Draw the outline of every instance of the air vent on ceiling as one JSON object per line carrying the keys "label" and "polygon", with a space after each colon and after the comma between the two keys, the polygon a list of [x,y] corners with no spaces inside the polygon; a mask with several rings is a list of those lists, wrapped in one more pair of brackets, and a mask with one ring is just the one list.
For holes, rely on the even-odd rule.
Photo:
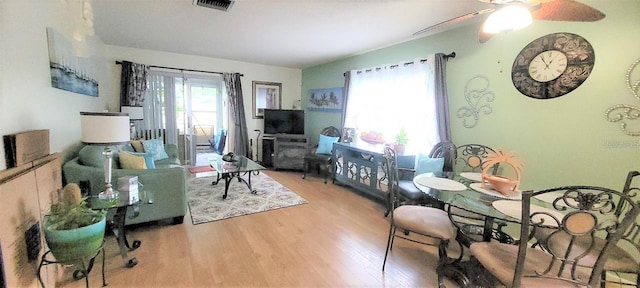
{"label": "air vent on ceiling", "polygon": [[219,10],[224,11],[229,11],[233,5],[235,1],[233,0],[193,0],[193,5],[195,5],[210,8]]}

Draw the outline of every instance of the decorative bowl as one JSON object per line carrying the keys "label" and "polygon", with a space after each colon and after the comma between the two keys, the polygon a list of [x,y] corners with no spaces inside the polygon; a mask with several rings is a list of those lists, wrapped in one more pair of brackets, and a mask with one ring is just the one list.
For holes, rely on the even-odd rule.
{"label": "decorative bowl", "polygon": [[[487,174],[483,174],[482,177],[485,180],[490,184],[492,189],[497,191],[504,195],[510,195],[515,189],[519,181],[496,175]],[[484,187],[484,181],[483,184]]]}
{"label": "decorative bowl", "polygon": [[238,161],[239,158],[236,156],[231,152],[228,153],[222,156],[222,160],[226,162],[234,162]]}

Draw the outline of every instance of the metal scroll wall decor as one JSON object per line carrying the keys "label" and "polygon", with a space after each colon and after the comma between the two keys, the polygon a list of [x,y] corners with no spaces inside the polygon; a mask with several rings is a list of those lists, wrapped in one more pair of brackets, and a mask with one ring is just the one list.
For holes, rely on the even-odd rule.
{"label": "metal scroll wall decor", "polygon": [[[627,126],[627,120],[631,122],[640,118],[640,108],[636,106],[624,104],[616,104],[605,111],[605,118],[610,122],[620,122],[620,127],[623,132],[624,133],[631,136],[640,136],[640,127],[636,128],[636,131],[630,131]],[[640,101],[639,91],[640,89],[640,79],[636,80],[632,83],[631,77],[633,72],[640,62],[640,58],[637,58],[630,66],[625,75],[627,87],[631,92],[634,97]],[[640,75],[640,72],[635,74]]]}
{"label": "metal scroll wall decor", "polygon": [[495,101],[495,96],[494,92],[489,90],[490,84],[489,80],[486,76],[480,75],[476,75],[466,83],[464,92],[465,98],[469,106],[461,107],[457,112],[457,117],[463,120],[463,126],[467,128],[472,128],[476,126],[479,120],[480,114],[488,115],[492,112],[492,108],[489,103]]}

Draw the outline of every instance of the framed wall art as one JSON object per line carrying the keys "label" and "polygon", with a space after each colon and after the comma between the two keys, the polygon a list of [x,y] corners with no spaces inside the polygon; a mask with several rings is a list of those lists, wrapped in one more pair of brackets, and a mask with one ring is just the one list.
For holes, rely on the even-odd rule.
{"label": "framed wall art", "polygon": [[46,27],[47,34],[50,70],[52,87],[72,92],[86,95],[94,97],[98,97],[98,83],[96,75],[96,66],[91,58],[87,58],[75,56],[73,47],[70,41],[61,34],[50,27]]}
{"label": "framed wall art", "polygon": [[253,81],[252,84],[253,119],[262,119],[264,116],[264,109],[281,109],[282,85],[281,83],[269,82]]}
{"label": "framed wall art", "polygon": [[337,112],[340,112],[342,109],[344,100],[343,95],[343,87],[338,87],[336,88],[314,89],[310,89],[308,93],[308,102],[307,106],[310,111]]}

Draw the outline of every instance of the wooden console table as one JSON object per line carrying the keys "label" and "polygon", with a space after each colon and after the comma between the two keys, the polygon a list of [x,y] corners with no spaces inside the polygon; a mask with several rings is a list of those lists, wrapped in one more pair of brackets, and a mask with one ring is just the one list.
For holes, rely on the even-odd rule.
{"label": "wooden console table", "polygon": [[383,168],[385,161],[383,157],[383,145],[373,145],[359,142],[345,143],[339,142],[333,144],[332,160],[334,164],[334,181],[347,185],[370,196],[372,196],[379,200],[385,200],[386,180],[386,175]]}

